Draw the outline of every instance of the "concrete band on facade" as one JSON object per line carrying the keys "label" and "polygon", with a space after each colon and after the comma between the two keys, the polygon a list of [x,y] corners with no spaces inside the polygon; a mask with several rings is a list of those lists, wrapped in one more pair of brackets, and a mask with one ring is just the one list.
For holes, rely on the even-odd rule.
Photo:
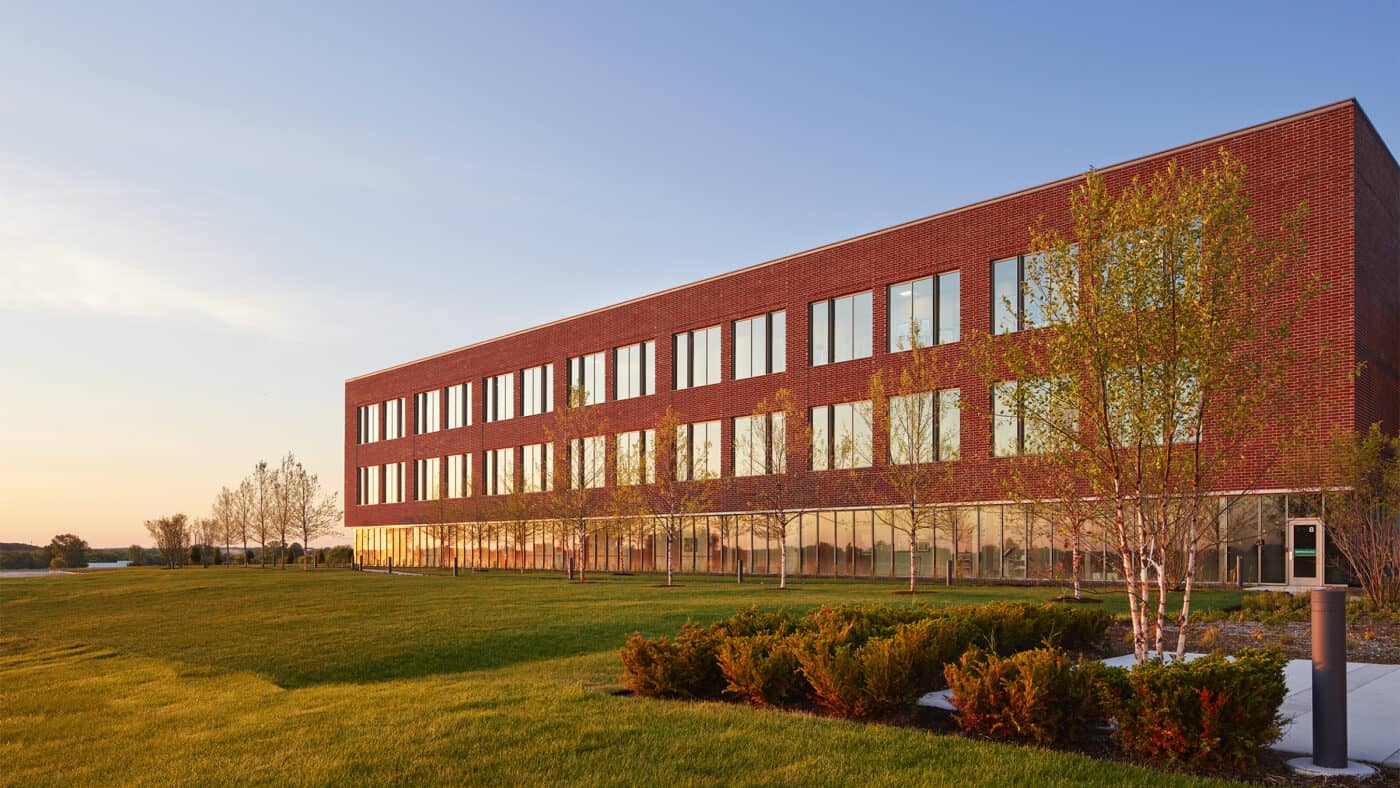
{"label": "concrete band on facade", "polygon": [[[474,541],[466,529],[434,528],[438,501],[417,501],[415,461],[438,459],[441,474],[450,456],[471,457],[470,504],[491,503],[483,477],[489,451],[510,449],[519,485],[522,447],[544,443],[554,414],[522,415],[522,370],[552,364],[552,405],[564,407],[570,358],[605,352],[605,402],[594,405],[611,435],[654,428],[669,405],[685,423],[720,422],[720,474],[728,480],[712,514],[696,518],[675,550],[680,571],[729,572],[743,559],[749,571],[776,571],[778,551],[786,549],[793,573],[859,577],[907,575],[909,543],[889,522],[891,501],[871,500],[850,470],[810,471],[804,447],[792,446],[788,472],[821,474],[820,495],[783,547],[747,529],[745,510],[763,476],[734,478],[734,422],[782,387],[791,391],[798,410],[865,400],[873,372],[900,369],[901,354],[888,352],[889,285],[959,271],[958,321],[962,336],[990,330],[992,262],[1025,253],[1031,225],[1068,229],[1070,193],[1083,180],[1078,175],[354,378],[345,382],[345,524],[354,530],[357,555],[371,565],[473,564],[548,569],[565,566],[560,533],[544,524],[519,544],[502,532]],[[1196,171],[1227,150],[1246,165],[1252,220],[1265,236],[1279,232],[1282,217],[1306,202],[1305,253],[1294,277],[1322,277],[1329,287],[1307,305],[1291,334],[1291,347],[1307,357],[1325,356],[1332,367],[1289,378],[1303,396],[1280,397],[1267,423],[1278,426],[1306,419],[1325,431],[1400,424],[1400,165],[1352,99],[1098,170],[1114,189],[1159,170],[1171,160]],[[927,544],[913,545],[921,576],[941,576],[950,559],[958,576],[994,579],[1064,578],[1069,571],[1067,540],[1024,505],[1004,502],[1010,458],[992,457],[990,424],[983,408],[963,408],[959,418],[960,445],[949,500],[959,501],[958,512]],[[1325,512],[1307,479],[1291,477],[1275,451],[1282,428],[1272,425],[1244,444],[1243,460],[1222,481],[1221,490],[1270,493],[1220,496],[1221,546],[1203,556],[1202,581],[1284,583],[1297,581],[1292,565],[1295,528],[1324,525]],[[867,357],[816,366],[809,363],[809,311],[811,303],[869,291],[872,353]],[[735,380],[735,321],[784,311],[786,370]],[[618,571],[664,570],[664,542],[641,527],[599,528],[587,553],[595,568]],[[720,326],[720,382],[676,390],[672,343],[676,333]],[[615,401],[615,349],[654,341],[654,394]],[[361,444],[361,407],[375,408],[381,436],[388,402],[402,399],[403,436]],[[936,350],[957,373],[945,385],[968,396],[987,387],[970,369],[962,342],[953,341]],[[513,418],[486,422],[484,392],[488,378],[510,374]],[[375,473],[375,499],[385,500],[385,467],[403,462],[400,502],[359,504],[364,473]],[[1102,534],[1089,534],[1083,573],[1087,579],[1117,579]],[[447,429],[446,387],[471,382],[470,425]],[[1319,527],[1315,584],[1346,579]],[[437,391],[437,430],[418,435],[416,395]],[[615,483],[611,468],[600,498]]]}

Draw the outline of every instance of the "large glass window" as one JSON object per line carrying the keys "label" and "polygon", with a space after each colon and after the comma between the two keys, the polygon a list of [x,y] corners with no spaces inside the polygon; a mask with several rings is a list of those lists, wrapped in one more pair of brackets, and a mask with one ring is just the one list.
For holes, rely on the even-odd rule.
{"label": "large glass window", "polygon": [[674,388],[678,390],[719,383],[721,379],[721,330],[719,325],[707,328],[674,334]]}
{"label": "large glass window", "polygon": [[992,325],[994,334],[1002,334],[1043,327],[1049,323],[1045,301],[1049,299],[1056,304],[1055,310],[1059,315],[1072,306],[1066,304],[1050,274],[1044,270],[1044,257],[1040,255],[1022,255],[992,262]]}
{"label": "large glass window", "polygon": [[425,434],[435,432],[440,429],[440,389],[415,394],[414,398],[415,406],[415,434]]}
{"label": "large glass window", "polygon": [[554,448],[552,443],[526,445],[522,449],[522,473],[523,491],[528,492],[545,492],[553,489],[553,482]]}
{"label": "large glass window", "polygon": [[872,353],[872,295],[870,291],[816,302],[810,304],[810,363],[815,366],[846,361],[853,359],[870,357]]}
{"label": "large glass window", "polygon": [[405,401],[403,397],[383,402],[384,424],[384,439],[389,440],[405,437],[406,433],[406,424]]}
{"label": "large glass window", "polygon": [[484,479],[486,495],[506,495],[513,492],[515,477],[514,468],[515,450],[511,448],[502,448],[485,451]]}
{"label": "large glass window", "polygon": [[655,481],[655,430],[648,429],[617,434],[616,439],[616,466],[615,473],[616,483],[621,486],[640,484],[649,484]]}
{"label": "large glass window", "polygon": [[571,399],[574,392],[581,388],[583,392],[583,405],[592,405],[606,402],[605,389],[605,352],[600,352],[589,355],[571,358],[569,362],[569,375],[568,382]]}
{"label": "large glass window", "polygon": [[370,405],[360,406],[357,412],[357,443],[364,444],[377,442],[380,438],[380,424],[379,420],[380,410],[380,403]]}
{"label": "large glass window", "polygon": [[614,349],[615,399],[619,400],[655,394],[655,342],[647,341]]}
{"label": "large glass window", "polygon": [[954,271],[937,276],[891,285],[888,289],[888,349],[891,353],[910,350],[916,346],[923,347],[957,341],[960,330],[960,272]]}
{"label": "large glass window", "polygon": [[552,412],[554,408],[553,397],[553,364],[544,364],[522,370],[522,414],[527,417]]}
{"label": "large glass window", "polygon": [[500,375],[486,378],[484,382],[484,421],[488,423],[510,419],[514,417],[514,408],[513,373],[505,373]]}
{"label": "large glass window", "polygon": [[812,407],[811,414],[813,443],[811,454],[813,470],[871,467],[872,461],[871,405],[869,401]]}
{"label": "large glass window", "polygon": [[380,486],[381,466],[375,465],[358,468],[357,501],[359,505],[372,505],[381,503]]}
{"label": "large glass window", "polygon": [[569,441],[570,489],[601,488],[606,484],[606,436],[599,435],[578,439]]}
{"label": "large glass window", "polygon": [[472,455],[467,454],[448,455],[446,476],[447,486],[446,497],[451,498],[470,497],[472,490],[471,470],[472,466]]}
{"label": "large glass window", "polygon": [[676,459],[676,479],[681,480],[699,480],[719,477],[721,472],[721,441],[719,420],[700,423],[681,425],[677,428],[677,435],[675,451]]}
{"label": "large glass window", "polygon": [[734,418],[733,458],[734,476],[754,476],[786,472],[785,430],[784,415],[781,411],[770,414]]}
{"label": "large glass window", "polygon": [[924,463],[957,459],[960,451],[960,409],[959,390],[953,389],[936,392],[890,397],[888,406],[889,436],[888,448],[890,461],[896,464]]}
{"label": "large glass window", "polygon": [[778,311],[734,322],[734,380],[742,379],[785,371],[785,354],[786,336],[784,311]]}
{"label": "large glass window", "polygon": [[1053,451],[1055,447],[1066,443],[1066,436],[1077,430],[1077,415],[1063,389],[1067,382],[1061,378],[1048,378],[1020,383],[1009,381],[994,384],[992,388],[992,446],[994,458]]}
{"label": "large glass window", "polygon": [[472,425],[472,382],[466,382],[447,387],[446,391],[447,407],[447,429],[454,429]]}
{"label": "large glass window", "polygon": [[402,503],[404,499],[405,462],[385,464],[384,469],[384,503]]}
{"label": "large glass window", "polygon": [[441,493],[441,458],[433,458],[415,459],[415,483],[414,490],[415,500],[420,501],[439,500]]}

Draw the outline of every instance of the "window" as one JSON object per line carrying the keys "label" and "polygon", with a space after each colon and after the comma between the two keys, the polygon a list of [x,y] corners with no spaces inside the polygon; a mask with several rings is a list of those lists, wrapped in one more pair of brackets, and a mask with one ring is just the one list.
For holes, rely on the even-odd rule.
{"label": "window", "polygon": [[1061,297],[1054,272],[1046,271],[1045,257],[1039,254],[1018,256],[992,262],[992,325],[994,335],[1045,327],[1050,321],[1045,312],[1047,299],[1056,302],[1053,308],[1061,316],[1073,308]]}
{"label": "window", "polygon": [[506,373],[497,376],[486,378],[484,382],[484,421],[488,423],[510,419],[514,417],[514,410],[513,373]]}
{"label": "window", "polygon": [[734,476],[751,476],[786,473],[786,443],[784,412],[734,418]]}
{"label": "window", "polygon": [[1162,445],[1169,434],[1173,443],[1192,443],[1196,441],[1195,422],[1201,405],[1198,377],[1179,374],[1175,382],[1162,364],[1150,364],[1116,370],[1108,378],[1108,416],[1119,446],[1132,446],[1140,443]]}
{"label": "window", "polygon": [[379,415],[381,406],[377,403],[371,405],[359,406],[357,416],[357,440],[359,444],[365,444],[377,442],[380,438]]}
{"label": "window", "polygon": [[472,382],[466,382],[447,387],[447,429],[454,429],[472,425]]}
{"label": "window", "polygon": [[403,398],[385,401],[383,405],[384,411],[384,439],[389,440],[404,437],[406,433],[405,415],[405,402]]}
{"label": "window", "polygon": [[1035,454],[1054,450],[1055,446],[1064,442],[1064,435],[1077,429],[1077,414],[1066,389],[1068,382],[1062,378],[1052,378],[1019,383],[1014,381],[995,383],[992,389],[992,445],[994,457],[1005,457],[1020,454]]}
{"label": "window", "polygon": [[503,495],[510,494],[514,489],[514,448],[501,448],[485,451],[484,478],[485,486],[484,495]]}
{"label": "window", "polygon": [[648,341],[614,349],[614,367],[615,399],[619,400],[655,394],[655,341]]}
{"label": "window", "polygon": [[527,417],[553,411],[553,364],[545,364],[527,369],[521,371],[522,383],[522,415]]}
{"label": "window", "polygon": [[604,435],[570,440],[569,449],[570,475],[570,489],[599,488],[605,485],[606,452],[606,441]]}
{"label": "window", "polygon": [[441,458],[428,458],[415,460],[415,501],[430,501],[439,499],[441,490]]}
{"label": "window", "polygon": [[720,428],[720,421],[701,422],[678,426],[675,449],[676,461],[676,479],[680,481],[716,478],[721,474],[720,459],[721,455]]}
{"label": "window", "polygon": [[674,334],[674,388],[678,390],[719,383],[721,379],[721,332],[719,326]]}
{"label": "window", "polygon": [[583,389],[583,405],[594,405],[606,401],[604,388],[605,382],[605,352],[600,352],[589,355],[571,358],[569,362],[569,378],[568,378],[570,405],[573,405],[574,391]]}
{"label": "window", "polygon": [[380,490],[380,484],[381,466],[376,465],[358,468],[357,500],[359,505],[372,505],[381,503]]}
{"label": "window", "polygon": [[872,356],[872,292],[865,292],[812,303],[810,325],[810,364],[816,366]]}
{"label": "window", "polygon": [[785,352],[786,346],[785,311],[778,311],[733,322],[734,380],[742,379],[785,371]]}
{"label": "window", "polygon": [[472,455],[468,454],[447,456],[447,486],[446,497],[451,498],[470,497],[472,490]]}
{"label": "window", "polygon": [[425,434],[435,432],[440,429],[440,416],[441,390],[436,390],[415,394],[414,398],[415,406],[415,434]]}
{"label": "window", "polygon": [[553,489],[554,447],[552,443],[525,445],[522,450],[523,491],[528,492],[545,492]]}
{"label": "window", "polygon": [[384,503],[402,503],[404,499],[404,492],[405,462],[386,464],[384,468]]}
{"label": "window", "polygon": [[617,434],[616,438],[615,469],[616,484],[620,486],[640,484],[649,484],[655,482],[655,430],[643,430]]}
{"label": "window", "polygon": [[960,449],[960,414],[959,391],[953,389],[936,392],[890,397],[889,402],[889,460],[895,464],[929,463],[936,460],[943,461],[958,459]]}
{"label": "window", "polygon": [[889,314],[888,350],[892,353],[913,349],[916,342],[920,347],[957,342],[960,330],[960,272],[952,271],[938,276],[892,285],[888,289]]}
{"label": "window", "polygon": [[816,406],[811,409],[812,431],[812,470],[842,469],[868,467],[872,466],[871,402],[862,401],[825,406]]}

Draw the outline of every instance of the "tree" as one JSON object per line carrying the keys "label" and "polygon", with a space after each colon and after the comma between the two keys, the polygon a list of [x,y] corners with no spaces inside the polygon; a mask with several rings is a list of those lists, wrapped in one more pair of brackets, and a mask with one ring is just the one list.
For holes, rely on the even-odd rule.
{"label": "tree", "polygon": [[286,568],[288,544],[296,524],[296,500],[300,465],[292,452],[288,452],[272,475],[272,485],[273,495],[271,511],[272,528],[278,547],[278,563],[282,569]]}
{"label": "tree", "polygon": [[[890,525],[909,539],[909,593],[915,593],[917,577],[917,546],[943,522],[951,524],[952,510],[936,505],[948,499],[959,449],[956,421],[960,412],[959,391],[945,388],[954,371],[948,368],[938,350],[925,344],[917,321],[911,321],[908,341],[901,340],[899,350],[907,352],[906,363],[887,386],[883,372],[876,372],[869,384],[871,408],[856,410],[876,444],[885,446],[884,455],[874,468],[853,471],[853,478],[869,500],[894,501],[898,506]],[[849,453],[854,449],[843,445],[839,450]]]}
{"label": "tree", "polygon": [[1116,195],[1094,171],[1070,198],[1071,231],[1032,229],[1022,288],[995,302],[996,324],[1018,329],[1008,336],[982,336],[970,345],[990,389],[993,453],[1025,466],[1023,499],[1086,497],[1101,501],[1126,582],[1136,659],[1146,660],[1151,649],[1162,655],[1168,588],[1179,581],[1184,593],[1178,617],[1177,654],[1185,653],[1197,552],[1214,535],[1217,515],[1212,494],[1250,451],[1268,453],[1271,431],[1291,359],[1285,339],[1316,283],[1290,276],[1303,248],[1297,231],[1304,209],[1284,218],[1278,237],[1267,240],[1252,226],[1242,164],[1224,153],[1195,176],[1173,162],[1147,180],[1135,179]]}
{"label": "tree", "polygon": [[267,461],[260,461],[255,466],[253,473],[243,483],[248,488],[249,518],[251,537],[259,544],[259,558],[261,567],[266,568],[267,545],[275,533],[273,523],[276,492],[276,472],[268,467]]}
{"label": "tree", "polygon": [[[790,390],[781,387],[771,398],[760,402],[752,415],[769,425],[765,438],[769,451],[764,474],[752,478],[753,490],[749,504],[754,514],[752,525],[754,531],[780,544],[780,588],[787,589],[787,538],[791,529],[812,504],[815,492],[813,475],[804,469],[793,467],[789,460],[792,445],[811,446],[812,431],[808,420],[795,403]],[[769,419],[771,415],[782,419]]]}
{"label": "tree", "polygon": [[62,558],[68,568],[86,567],[88,565],[86,554],[89,548],[85,541],[73,534],[61,534],[53,537],[47,548],[54,558]]}
{"label": "tree", "polygon": [[187,516],[181,513],[144,522],[145,527],[155,542],[158,550],[169,568],[173,569],[183,564],[191,541],[191,528]]}
{"label": "tree", "polygon": [[239,526],[238,521],[238,514],[237,493],[225,486],[217,494],[211,512],[211,518],[216,522],[216,543],[224,544],[224,556],[230,555],[232,542],[237,536]]}
{"label": "tree", "polygon": [[[706,444],[692,448],[683,433],[684,426],[675,410],[669,406],[654,429],[655,443],[654,452],[641,447],[631,456],[618,456],[618,489],[625,496],[632,491],[638,512],[649,518],[665,538],[667,587],[673,586],[674,560],[674,545],[682,536],[686,523],[695,516],[710,510],[720,462],[720,447]],[[707,460],[698,468],[688,456],[695,448]]]}
{"label": "tree", "polygon": [[219,520],[214,517],[197,518],[192,525],[193,548],[198,553],[191,552],[192,560],[198,560],[207,569],[214,556],[213,546],[219,541],[222,526]]}
{"label": "tree", "polygon": [[[428,525],[430,533],[438,540],[439,545],[446,544],[451,546],[453,556],[457,556],[457,546],[461,537],[472,530],[467,524],[477,519],[473,498],[450,498],[440,494],[430,501],[430,514]],[[474,559],[469,565],[475,566]],[[445,563],[446,557],[440,553]]]}
{"label": "tree", "polygon": [[523,557],[526,545],[533,534],[539,507],[539,494],[525,491],[522,485],[514,485],[508,494],[499,497],[494,508],[494,519],[498,521],[498,525],[510,539],[513,545],[512,558],[516,562],[516,567],[523,574],[525,567]]}
{"label": "tree", "polygon": [[1326,495],[1327,533],[1349,563],[1371,605],[1378,609],[1395,609],[1400,603],[1400,436],[1387,435],[1376,422],[1365,433],[1345,432],[1334,436],[1328,447],[1329,470]]}
{"label": "tree", "polygon": [[555,489],[549,494],[548,507],[553,517],[573,528],[570,550],[578,569],[580,582],[586,580],[587,549],[590,521],[603,498],[595,490],[605,485],[607,463],[606,440],[607,425],[595,406],[589,404],[584,386],[578,386],[569,392],[567,407],[557,410],[553,424],[547,430],[548,440],[556,446]]}
{"label": "tree", "polygon": [[[288,470],[290,474],[284,483],[288,491],[292,531],[308,551],[312,541],[335,533],[342,514],[337,502],[338,492],[323,492],[318,476],[306,470],[300,462],[294,460]],[[302,560],[304,570],[309,568],[305,553]]]}
{"label": "tree", "polygon": [[141,566],[144,562],[144,549],[138,545],[134,544],[129,546],[128,551],[128,562],[130,566]]}

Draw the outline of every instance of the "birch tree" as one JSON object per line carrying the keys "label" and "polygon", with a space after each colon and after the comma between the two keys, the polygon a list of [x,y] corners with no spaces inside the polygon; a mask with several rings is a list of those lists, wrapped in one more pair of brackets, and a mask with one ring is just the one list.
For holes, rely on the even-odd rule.
{"label": "birch tree", "polygon": [[342,515],[338,502],[338,493],[334,491],[323,491],[318,475],[308,471],[300,462],[294,460],[289,470],[291,474],[285,483],[289,491],[291,528],[304,546],[303,569],[309,569],[309,558],[312,542],[317,539],[334,534]]}
{"label": "birch tree", "polygon": [[1365,433],[1345,432],[1332,437],[1327,450],[1328,469],[1324,479],[1330,489],[1326,494],[1327,533],[1351,566],[1369,603],[1375,608],[1394,610],[1400,605],[1400,436],[1386,435],[1379,424],[1373,424]]}
{"label": "birch tree", "polygon": [[[792,446],[811,446],[812,431],[805,414],[797,406],[789,389],[781,388],[771,397],[760,402],[752,415],[756,418],[782,414],[782,435],[775,429],[768,440],[769,448],[768,466],[771,472],[752,478],[753,491],[748,504],[753,513],[752,526],[755,532],[778,542],[781,547],[779,567],[779,588],[787,589],[787,538],[792,529],[814,502],[814,475],[803,468],[796,468],[789,460]],[[764,418],[770,425],[773,420]]]}
{"label": "birch tree", "polygon": [[567,524],[573,530],[569,550],[578,569],[580,582],[585,581],[590,522],[606,499],[597,490],[605,485],[607,464],[606,440],[607,426],[596,405],[589,405],[585,387],[578,386],[569,392],[567,406],[556,411],[554,421],[547,431],[548,438],[556,447],[555,489],[549,494],[547,507],[554,518]]}
{"label": "birch tree", "polygon": [[260,567],[265,569],[267,561],[267,544],[274,536],[274,514],[276,506],[276,471],[268,467],[267,461],[260,461],[255,466],[251,476],[243,482],[248,488],[250,495],[250,515],[251,537],[259,546]]}
{"label": "birch tree", "polygon": [[[648,458],[644,452],[626,459],[635,483],[640,485],[639,498],[642,511],[665,537],[666,586],[673,586],[675,544],[683,535],[685,525],[692,517],[711,510],[718,476],[720,446],[691,447],[682,432],[684,426],[675,410],[669,406],[654,429],[656,443],[653,456]],[[696,468],[683,457],[693,448],[714,459]],[[655,461],[654,478],[648,483],[649,469],[645,466],[650,458]]]}
{"label": "birch tree", "polygon": [[999,318],[1021,329],[1007,336],[984,337],[972,347],[989,385],[994,454],[1027,457],[1044,472],[1023,475],[1029,484],[1057,483],[1065,496],[1083,495],[1101,502],[1125,581],[1137,660],[1163,654],[1173,551],[1180,552],[1182,600],[1177,616],[1177,655],[1185,653],[1199,546],[1216,521],[1213,493],[1247,454],[1277,450],[1268,438],[1291,358],[1286,348],[1291,324],[1316,285],[1293,272],[1303,250],[1298,231],[1304,208],[1284,217],[1278,234],[1266,238],[1253,226],[1242,164],[1225,152],[1197,174],[1172,164],[1116,192],[1094,171],[1071,196],[1069,231],[1032,229],[1020,290],[993,303]]}

